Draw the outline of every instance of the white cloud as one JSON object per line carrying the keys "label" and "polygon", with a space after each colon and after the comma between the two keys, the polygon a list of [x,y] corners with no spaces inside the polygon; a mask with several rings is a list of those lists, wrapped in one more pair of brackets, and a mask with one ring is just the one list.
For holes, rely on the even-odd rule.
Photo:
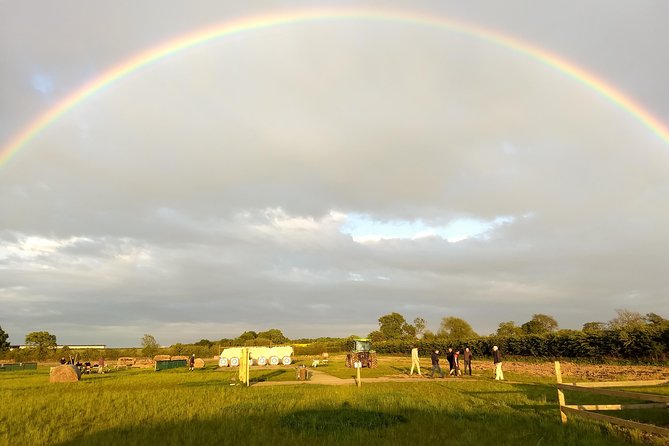
{"label": "white cloud", "polygon": [[437,237],[452,243],[456,243],[471,238],[485,238],[489,236],[490,232],[503,225],[513,223],[515,217],[505,216],[497,217],[489,221],[471,218],[458,218],[450,221],[444,225],[427,225],[421,218],[412,221],[400,220],[376,221],[367,215],[349,214],[340,229],[343,234],[350,234],[355,241],[360,243],[375,242],[386,240],[399,239],[414,240],[422,238]]}

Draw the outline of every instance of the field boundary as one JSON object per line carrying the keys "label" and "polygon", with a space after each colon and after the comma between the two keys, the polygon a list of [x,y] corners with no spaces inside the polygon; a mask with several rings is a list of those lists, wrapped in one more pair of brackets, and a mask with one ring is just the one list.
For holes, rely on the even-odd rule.
{"label": "field boundary", "polygon": [[[637,429],[646,432],[669,437],[669,429],[655,425],[633,421],[597,413],[590,411],[600,411],[638,409],[669,408],[669,395],[662,395],[630,391],[605,389],[612,387],[638,387],[663,385],[668,384],[669,380],[631,381],[572,383],[566,384],[562,382],[561,368],[559,361],[555,361],[555,370],[560,414],[562,423],[567,424],[567,414]],[[634,404],[607,404],[603,405],[593,404],[567,405],[563,390],[569,390],[632,399],[636,399],[644,401],[651,401],[651,403]]]}

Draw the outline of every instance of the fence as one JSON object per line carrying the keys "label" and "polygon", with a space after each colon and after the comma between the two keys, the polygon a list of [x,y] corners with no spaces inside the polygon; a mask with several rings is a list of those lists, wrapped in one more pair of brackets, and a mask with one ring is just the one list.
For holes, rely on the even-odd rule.
{"label": "fence", "polygon": [[159,371],[163,370],[179,368],[185,368],[187,364],[187,360],[159,360],[155,362],[155,371]]}
{"label": "fence", "polygon": [[[669,408],[669,395],[661,395],[628,391],[603,389],[607,387],[633,387],[654,386],[668,384],[669,380],[641,381],[597,382],[587,382],[566,384],[562,382],[560,363],[556,360],[555,365],[559,406],[562,423],[566,423],[568,414],[610,423],[636,429],[655,434],[669,436],[669,429],[645,423],[627,420],[590,411],[612,411],[616,410]],[[633,404],[593,404],[567,405],[563,390],[576,391],[646,401],[651,401],[651,403]]]}
{"label": "fence", "polygon": [[30,370],[37,370],[37,363],[11,363],[9,364],[0,364],[0,371],[9,371]]}

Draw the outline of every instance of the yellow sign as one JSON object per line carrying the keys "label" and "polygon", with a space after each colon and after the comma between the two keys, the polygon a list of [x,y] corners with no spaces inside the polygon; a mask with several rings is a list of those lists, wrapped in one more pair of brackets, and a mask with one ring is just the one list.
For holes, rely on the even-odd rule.
{"label": "yellow sign", "polygon": [[244,383],[249,387],[250,377],[250,353],[248,348],[242,348],[240,353],[239,370],[239,378],[240,382]]}

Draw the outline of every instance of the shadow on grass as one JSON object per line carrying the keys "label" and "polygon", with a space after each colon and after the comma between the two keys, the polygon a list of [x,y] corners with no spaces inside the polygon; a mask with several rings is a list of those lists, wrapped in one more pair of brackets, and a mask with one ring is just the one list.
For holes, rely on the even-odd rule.
{"label": "shadow on grass", "polygon": [[221,416],[212,418],[177,421],[155,424],[128,425],[77,436],[58,444],[58,446],[101,445],[134,445],[157,444],[165,445],[202,444],[261,444],[265,443],[278,444],[294,444],[292,439],[289,443],[278,441],[281,439],[314,438],[314,435],[338,437],[343,433],[360,432],[377,432],[408,422],[408,417],[398,414],[352,408],[345,403],[342,407],[329,409],[323,408],[297,411],[277,418],[252,416],[242,418]]}
{"label": "shadow on grass", "polygon": [[283,375],[288,372],[285,370],[277,370],[267,373],[265,373],[259,376],[251,377],[250,380],[251,383],[258,382],[262,382],[271,380],[273,378]]}
{"label": "shadow on grass", "polygon": [[489,411],[473,411],[469,412],[434,410],[378,410],[353,407],[345,402],[339,407],[317,407],[286,413],[270,412],[260,416],[255,405],[229,407],[234,413],[221,412],[220,415],[162,422],[132,424],[76,435],[61,443],[51,442],[60,446],[99,445],[142,445],[149,444],[172,445],[197,444],[265,444],[284,445],[309,444],[316,439],[319,445],[357,444],[378,445],[411,444],[439,444],[446,442],[485,445],[514,444],[623,446],[630,444],[643,444],[620,435],[612,435],[609,429],[596,426],[589,427],[575,422],[563,427],[557,417],[538,416],[523,410],[512,413],[494,414]]}
{"label": "shadow on grass", "polygon": [[336,432],[349,429],[373,429],[386,428],[399,423],[405,423],[409,420],[404,415],[392,414],[383,412],[348,408],[345,406],[339,409],[303,410],[292,413],[281,418],[279,423],[282,427],[301,432],[309,431],[314,432]]}
{"label": "shadow on grass", "polygon": [[511,404],[507,407],[517,410],[521,411],[538,412],[554,412],[556,417],[559,416],[559,410],[557,405],[541,404],[534,405],[522,404],[515,405]]}

